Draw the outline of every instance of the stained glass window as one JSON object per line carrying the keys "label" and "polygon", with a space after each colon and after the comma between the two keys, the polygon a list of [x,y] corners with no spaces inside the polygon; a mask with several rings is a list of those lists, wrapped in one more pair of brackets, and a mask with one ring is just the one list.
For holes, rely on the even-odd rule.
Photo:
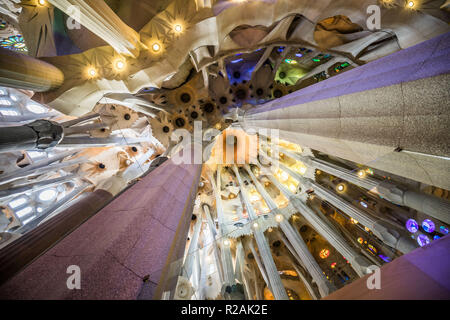
{"label": "stained glass window", "polygon": [[347,62],[345,62],[339,65],[334,68],[334,71],[337,73],[346,68],[351,65]]}
{"label": "stained glass window", "polygon": [[434,222],[429,219],[425,219],[422,224],[423,229],[427,232],[430,233],[434,232],[435,228],[435,226]]}
{"label": "stained glass window", "polygon": [[420,234],[417,238],[417,239],[418,244],[422,247],[425,245],[429,244],[431,242],[429,238],[425,235],[424,234]]}
{"label": "stained glass window", "polygon": [[28,50],[25,44],[24,38],[20,35],[15,35],[17,36],[11,36],[0,41],[0,46],[7,49],[22,52],[27,52]]}
{"label": "stained glass window", "polygon": [[417,232],[419,228],[418,224],[414,219],[410,219],[406,222],[406,226],[407,230],[413,233]]}
{"label": "stained glass window", "polygon": [[330,251],[328,249],[325,249],[321,250],[320,254],[319,254],[322,259],[323,259],[327,258],[330,254]]}

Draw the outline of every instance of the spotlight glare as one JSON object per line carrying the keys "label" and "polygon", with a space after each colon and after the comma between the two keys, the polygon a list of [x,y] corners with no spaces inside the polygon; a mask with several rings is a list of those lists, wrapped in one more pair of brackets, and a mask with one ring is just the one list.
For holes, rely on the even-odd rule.
{"label": "spotlight glare", "polygon": [[92,78],[97,76],[97,70],[94,68],[89,68],[88,73],[91,78],[92,76]]}
{"label": "spotlight glare", "polygon": [[283,220],[283,216],[281,214],[277,214],[275,217],[275,218],[277,222],[281,222]]}
{"label": "spotlight glare", "polygon": [[359,176],[357,177],[364,178],[366,176],[366,172],[363,170],[359,170],[357,174]]}
{"label": "spotlight glare", "polygon": [[117,71],[122,71],[124,70],[126,65],[124,61],[119,59],[119,60],[116,61],[115,64],[114,64]]}
{"label": "spotlight glare", "polygon": [[159,52],[161,48],[161,47],[158,43],[154,43],[152,46],[152,50],[155,52]]}
{"label": "spotlight glare", "polygon": [[343,193],[345,191],[346,187],[344,183],[341,183],[336,186],[336,190],[340,193]]}
{"label": "spotlight glare", "polygon": [[177,33],[181,33],[182,31],[182,26],[180,24],[176,24],[174,27],[174,29]]}

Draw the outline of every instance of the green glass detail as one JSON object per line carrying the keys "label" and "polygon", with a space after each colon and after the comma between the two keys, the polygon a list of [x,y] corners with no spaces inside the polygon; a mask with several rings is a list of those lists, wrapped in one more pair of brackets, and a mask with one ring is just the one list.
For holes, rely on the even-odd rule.
{"label": "green glass detail", "polygon": [[11,36],[0,41],[0,46],[7,49],[15,51],[23,52],[27,52],[28,50],[25,44],[25,42],[22,36],[21,35],[17,35],[15,36]]}
{"label": "green glass detail", "polygon": [[294,63],[290,63],[286,62],[281,64],[276,73],[275,77],[275,81],[279,81],[281,83],[285,85],[295,85],[298,81],[300,79],[306,75],[308,71],[298,66],[296,60],[291,60],[296,62]]}
{"label": "green glass detail", "polygon": [[347,62],[345,62],[335,67],[334,70],[337,74],[338,73],[342,70],[348,67],[349,66],[351,65]]}

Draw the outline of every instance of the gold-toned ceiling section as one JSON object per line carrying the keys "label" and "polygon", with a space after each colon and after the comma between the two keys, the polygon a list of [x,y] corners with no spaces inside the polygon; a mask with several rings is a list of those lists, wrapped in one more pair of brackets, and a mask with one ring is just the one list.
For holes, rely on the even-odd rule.
{"label": "gold-toned ceiling section", "polygon": [[41,4],[36,0],[26,0],[19,2],[22,9],[18,20],[21,31],[24,36],[25,42],[27,46],[29,55],[34,57],[57,56],[57,51],[55,41],[53,36],[54,12],[53,7],[47,3]]}
{"label": "gold-toned ceiling section", "polygon": [[148,22],[151,19],[159,13],[166,9],[173,0],[104,0],[111,8],[121,19],[125,23],[136,31],[139,32]]}
{"label": "gold-toned ceiling section", "polygon": [[359,25],[352,22],[350,18],[342,15],[338,15],[319,21],[316,25],[314,33],[314,38],[317,43],[321,48],[326,49],[335,47],[346,43],[352,41],[351,39],[346,37],[346,35],[355,33],[363,31],[363,28]]}
{"label": "gold-toned ceiling section", "polygon": [[222,132],[222,134],[216,138],[215,144],[212,150],[210,159],[206,163],[206,165],[221,164],[226,165],[237,164],[241,165],[253,163],[257,163],[258,151],[258,135],[250,135],[240,128],[233,128],[231,127]]}

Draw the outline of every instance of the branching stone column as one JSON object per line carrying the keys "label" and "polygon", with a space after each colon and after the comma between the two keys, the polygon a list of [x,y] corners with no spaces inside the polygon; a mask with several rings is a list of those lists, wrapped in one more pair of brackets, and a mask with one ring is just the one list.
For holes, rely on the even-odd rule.
{"label": "branching stone column", "polygon": [[191,278],[193,266],[195,262],[195,254],[198,250],[198,241],[200,232],[202,225],[202,221],[201,217],[198,217],[195,225],[189,246],[188,252],[186,257],[184,265],[183,272],[189,280],[190,276]]}
{"label": "branching stone column", "polygon": [[407,253],[418,247],[417,243],[410,238],[403,236],[391,226],[383,221],[374,219],[373,217],[346,201],[340,197],[334,192],[320,185],[309,179],[305,178],[286,166],[280,163],[280,167],[295,179],[300,182],[304,189],[312,188],[317,195],[342,211],[363,225],[371,229],[374,234],[387,245],[396,249],[403,253]]}
{"label": "branching stone column", "polygon": [[138,33],[124,23],[104,1],[92,0],[47,0],[53,5],[74,19],[112,46],[117,53],[137,57],[140,48],[139,41],[140,37]]}
{"label": "branching stone column", "polygon": [[233,165],[233,169],[239,184],[240,189],[242,197],[250,219],[254,224],[253,227],[253,233],[267,273],[268,279],[271,285],[272,292],[276,300],[287,300],[288,298],[286,291],[283,285],[279,274],[272,256],[269,245],[265,237],[263,232],[258,227],[257,222],[257,217],[252,205],[251,206],[250,200],[236,165]]}
{"label": "branching stone column", "polygon": [[211,216],[209,207],[207,204],[203,204],[203,210],[205,214],[210,233],[211,243],[213,247],[214,257],[216,266],[218,270],[221,283],[222,282],[224,282],[224,272],[223,272],[221,260],[219,254],[219,249],[217,244],[216,235],[216,228],[213,221]]}
{"label": "branching stone column", "polygon": [[292,258],[290,259],[295,270],[296,271],[299,278],[304,284],[308,291],[308,292],[314,300],[318,300],[318,298],[314,290],[311,286],[309,282],[304,276],[299,268],[293,259]]}
{"label": "branching stone column", "polygon": [[249,239],[248,242],[248,246],[250,249],[260,272],[264,281],[269,289],[272,291],[271,285],[267,275],[267,273],[264,266],[258,253],[254,247],[252,240],[253,239]]}
{"label": "branching stone column", "polygon": [[60,143],[63,138],[63,128],[58,124],[54,122],[46,120],[38,120],[29,124],[21,126],[11,127],[0,127],[0,152],[5,152],[38,149],[46,149],[55,146]]}
{"label": "branching stone column", "polygon": [[284,233],[307,270],[311,274],[319,289],[321,296],[324,297],[328,295],[336,289],[325,277],[322,270],[308,249],[308,248],[298,232],[283,215],[281,211],[253,173],[251,169],[247,164],[245,168],[249,174],[258,191],[261,195],[277,221]]}
{"label": "branching stone column", "polygon": [[444,199],[423,193],[401,188],[390,182],[385,181],[381,181],[372,177],[365,176],[361,177],[355,172],[317,158],[301,156],[280,148],[286,155],[302,162],[306,165],[316,168],[345,180],[353,184],[373,192],[377,194],[384,199],[401,206],[406,206],[427,214],[446,223],[450,223],[450,202]]}
{"label": "branching stone column", "polygon": [[448,97],[450,70],[450,47],[446,45],[450,39],[450,33],[448,32],[435,38],[386,56],[275,100],[248,110],[238,119],[244,130],[277,129],[281,139],[334,156],[445,189],[450,189],[450,171],[448,167],[450,148],[444,137],[448,137],[448,126],[445,119],[449,118]]}
{"label": "branching stone column", "polygon": [[290,201],[293,206],[300,212],[319,234],[320,234],[343,256],[349,261],[357,274],[361,277],[371,272],[368,267],[372,264],[367,259],[353,249],[347,242],[342,235],[320,218],[311,208],[307,206],[305,202],[283,185],[271,174],[267,173],[266,175],[269,179]]}
{"label": "branching stone column", "polygon": [[220,175],[221,167],[220,165],[217,170],[217,180],[211,175],[209,176],[213,189],[216,201],[216,207],[217,215],[219,226],[219,240],[221,251],[221,257],[224,275],[224,286],[231,286],[235,284],[233,265],[230,247],[230,241],[223,232],[224,224],[223,210],[221,197],[220,193],[221,185],[221,179]]}
{"label": "branching stone column", "polygon": [[236,258],[235,269],[236,279],[238,279],[243,285],[244,289],[244,293],[247,299],[250,299],[249,288],[248,282],[245,275],[245,254],[243,246],[241,241],[237,241],[236,246]]}

